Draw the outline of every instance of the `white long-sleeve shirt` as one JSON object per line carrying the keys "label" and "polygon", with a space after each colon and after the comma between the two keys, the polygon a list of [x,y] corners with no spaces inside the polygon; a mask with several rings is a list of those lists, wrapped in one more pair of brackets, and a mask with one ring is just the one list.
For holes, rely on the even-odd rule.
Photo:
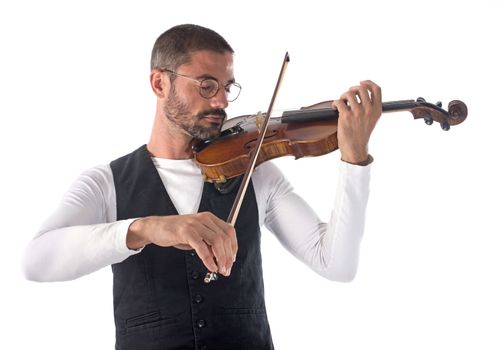
{"label": "white long-sleeve shirt", "polygon": [[[255,169],[252,179],[257,201],[260,226],[265,225],[278,239],[287,250],[319,274],[331,280],[349,281],[354,278],[357,268],[360,242],[363,234],[369,189],[370,165],[362,167],[341,162],[333,210],[329,222],[322,222],[305,201],[294,192],[292,187],[275,165],[266,161]],[[95,167],[85,172],[73,183],[54,212],[43,224],[26,249],[24,259],[25,278],[36,281],[58,281],[71,280],[93,272],[111,264],[118,263],[141,251],[129,250],[126,244],[126,237],[129,226],[134,219],[116,221],[116,196],[111,168],[109,164]],[[200,170],[192,160],[176,160],[152,158],[167,191],[179,214],[191,214],[197,211],[201,197],[203,184]]]}

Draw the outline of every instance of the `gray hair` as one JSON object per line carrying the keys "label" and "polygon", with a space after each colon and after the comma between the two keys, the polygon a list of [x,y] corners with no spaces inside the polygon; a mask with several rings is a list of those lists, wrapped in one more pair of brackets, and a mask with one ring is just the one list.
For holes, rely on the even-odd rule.
{"label": "gray hair", "polygon": [[234,51],[224,38],[213,30],[198,25],[190,24],[183,24],[172,27],[159,36],[156,41],[153,48],[151,58],[151,70],[158,69],[169,69],[175,71],[179,66],[190,62],[191,58],[191,53],[201,50],[208,50],[220,53],[228,52],[233,54]]}

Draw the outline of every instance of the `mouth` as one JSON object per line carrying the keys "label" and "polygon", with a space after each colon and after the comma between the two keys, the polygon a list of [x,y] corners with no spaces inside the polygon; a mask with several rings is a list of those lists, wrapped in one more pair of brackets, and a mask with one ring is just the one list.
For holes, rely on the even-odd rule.
{"label": "mouth", "polygon": [[226,118],[226,112],[222,109],[209,109],[211,110],[206,110],[198,114],[198,119],[200,120],[204,120],[214,126],[219,126],[223,123]]}
{"label": "mouth", "polygon": [[214,124],[221,124],[224,120],[224,116],[216,115],[210,115],[212,114],[204,116],[203,115],[202,119]]}

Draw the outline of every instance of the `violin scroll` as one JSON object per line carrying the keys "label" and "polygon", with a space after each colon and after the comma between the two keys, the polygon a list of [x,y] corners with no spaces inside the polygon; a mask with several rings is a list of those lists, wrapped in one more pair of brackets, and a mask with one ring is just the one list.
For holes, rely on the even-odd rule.
{"label": "violin scroll", "polygon": [[460,124],[466,119],[468,111],[465,103],[459,100],[453,100],[448,105],[448,111],[444,110],[440,101],[434,104],[426,102],[424,98],[419,97],[409,110],[411,112],[415,119],[423,118],[426,124],[431,125],[435,121],[439,123],[442,129],[446,131],[450,129],[450,126]]}

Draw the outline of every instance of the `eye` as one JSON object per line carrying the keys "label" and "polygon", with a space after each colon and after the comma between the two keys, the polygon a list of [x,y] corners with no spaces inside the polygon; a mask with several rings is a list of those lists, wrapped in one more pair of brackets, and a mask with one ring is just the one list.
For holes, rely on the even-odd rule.
{"label": "eye", "polygon": [[215,80],[209,79],[207,79],[203,81],[202,82],[200,86],[201,90],[206,94],[210,94],[218,90],[218,84]]}

